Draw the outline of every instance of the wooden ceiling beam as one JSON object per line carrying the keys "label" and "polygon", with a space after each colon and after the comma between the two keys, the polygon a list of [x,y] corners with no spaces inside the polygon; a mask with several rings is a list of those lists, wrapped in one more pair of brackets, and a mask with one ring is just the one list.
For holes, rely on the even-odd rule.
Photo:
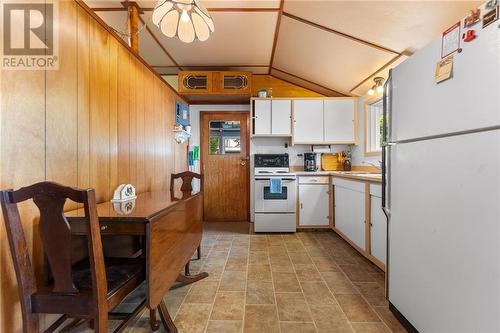
{"label": "wooden ceiling beam", "polygon": [[[235,7],[216,7],[212,8],[207,8],[207,11],[212,12],[279,12],[280,8],[255,7],[247,7],[243,8]],[[97,7],[92,9],[95,11],[125,11],[125,8],[115,7]],[[141,7],[142,12],[153,11],[154,7]]]}
{"label": "wooden ceiling beam", "polygon": [[[266,64],[264,65],[251,65],[253,64],[237,65],[239,64],[234,65],[228,64],[230,65],[182,65],[182,67],[187,68],[222,68],[241,67],[257,67],[261,68],[263,67],[267,67],[270,66]],[[163,66],[159,66],[157,67],[161,67]]]}
{"label": "wooden ceiling beam", "polygon": [[282,15],[289,18],[297,21],[314,27],[325,31],[331,33],[335,34],[355,42],[357,42],[376,49],[387,52],[400,55],[401,53],[383,46],[373,43],[351,35],[332,29],[305,19],[283,11]]}
{"label": "wooden ceiling beam", "polygon": [[273,42],[272,51],[269,64],[269,69],[268,74],[270,75],[274,60],[277,44],[279,33],[281,23],[281,19],[283,14],[284,4],[284,0],[281,0],[280,3],[279,11],[275,29]]}
{"label": "wooden ceiling beam", "polygon": [[213,8],[207,8],[207,11],[212,12],[279,12],[281,8],[270,8],[262,7],[264,8],[259,7],[251,8],[240,8],[236,7],[232,8],[219,8],[215,7]]}
{"label": "wooden ceiling beam", "polygon": [[118,12],[127,11],[127,8],[119,7],[98,7],[96,8],[90,8],[95,12]]}
{"label": "wooden ceiling beam", "polygon": [[274,70],[303,81],[321,88],[335,93],[344,96],[350,96],[344,93],[327,87],[317,83],[301,77],[286,71],[273,67],[272,66],[272,70]]}

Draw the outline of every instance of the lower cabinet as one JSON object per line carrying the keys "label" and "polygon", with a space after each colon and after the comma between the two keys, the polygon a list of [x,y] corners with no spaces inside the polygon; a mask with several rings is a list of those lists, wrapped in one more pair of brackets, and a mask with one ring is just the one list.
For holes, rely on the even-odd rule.
{"label": "lower cabinet", "polygon": [[370,247],[370,254],[380,261],[385,265],[386,264],[387,242],[387,222],[386,217],[381,207],[382,203],[381,198],[381,185],[370,185],[370,240],[371,238]]}
{"label": "lower cabinet", "polygon": [[[328,177],[300,177],[299,182],[299,227],[312,227],[329,226],[330,222],[329,215],[330,215],[329,204],[330,200],[329,193],[329,184]],[[326,181],[322,178],[326,178]]]}
{"label": "lower cabinet", "polygon": [[334,191],[334,229],[349,242],[357,247],[362,254],[385,271],[387,246],[387,225],[386,218],[381,207],[381,185],[372,183],[367,186],[365,182],[354,181],[333,177]]}
{"label": "lower cabinet", "polygon": [[334,188],[335,190],[335,228],[342,233],[361,249],[365,249],[365,200],[364,183],[358,182],[344,181],[336,184]]}

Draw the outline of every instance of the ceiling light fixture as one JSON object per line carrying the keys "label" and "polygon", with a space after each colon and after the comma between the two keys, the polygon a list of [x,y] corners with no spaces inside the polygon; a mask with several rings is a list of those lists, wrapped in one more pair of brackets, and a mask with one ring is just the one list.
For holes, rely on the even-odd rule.
{"label": "ceiling light fixture", "polygon": [[214,32],[214,24],[212,19],[207,10],[196,0],[160,0],[157,4],[152,15],[152,22],[168,37],[177,37],[182,41],[186,43],[190,43],[197,39],[201,41],[205,41],[209,38],[210,34]]}
{"label": "ceiling light fixture", "polygon": [[369,89],[367,93],[369,96],[373,96],[375,93],[376,92],[380,94],[384,92],[384,86],[383,86],[385,79],[382,77],[376,77],[372,80],[374,80],[375,84]]}

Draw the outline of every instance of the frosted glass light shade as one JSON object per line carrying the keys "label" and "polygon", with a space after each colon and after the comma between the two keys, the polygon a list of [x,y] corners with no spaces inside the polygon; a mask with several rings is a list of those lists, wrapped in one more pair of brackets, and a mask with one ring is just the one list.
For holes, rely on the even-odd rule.
{"label": "frosted glass light shade", "polygon": [[197,39],[201,41],[205,41],[209,38],[210,34],[214,32],[214,24],[212,19],[207,10],[196,0],[159,0],[153,12],[152,17],[153,23],[158,26],[162,33],[169,37],[177,37],[182,41],[186,43],[190,43]]}

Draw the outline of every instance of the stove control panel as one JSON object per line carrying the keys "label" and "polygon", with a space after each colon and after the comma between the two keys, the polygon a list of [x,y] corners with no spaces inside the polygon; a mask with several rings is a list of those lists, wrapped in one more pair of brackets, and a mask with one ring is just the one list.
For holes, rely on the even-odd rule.
{"label": "stove control panel", "polygon": [[254,164],[255,168],[289,168],[289,158],[288,154],[254,154]]}

